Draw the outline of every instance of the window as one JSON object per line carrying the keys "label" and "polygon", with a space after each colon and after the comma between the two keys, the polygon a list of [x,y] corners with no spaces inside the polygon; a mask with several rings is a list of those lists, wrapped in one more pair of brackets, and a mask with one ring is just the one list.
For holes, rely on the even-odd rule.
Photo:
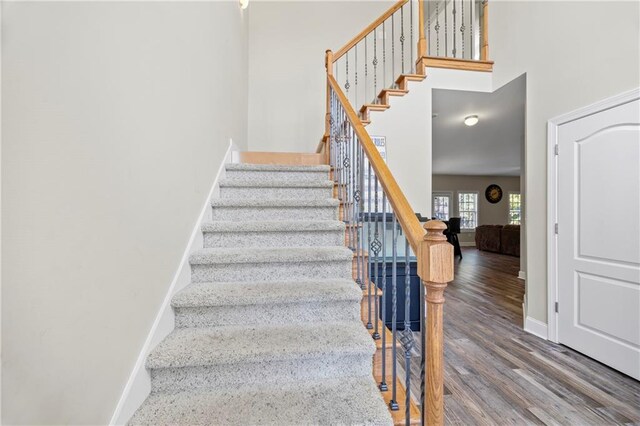
{"label": "window", "polygon": [[461,220],[461,229],[466,230],[474,230],[477,226],[478,198],[478,194],[474,192],[460,192],[458,195],[458,209]]}
{"label": "window", "polygon": [[448,220],[450,216],[451,193],[433,193],[433,218],[439,220]]}
{"label": "window", "polygon": [[517,225],[521,224],[521,194],[514,192],[509,194],[509,224]]}

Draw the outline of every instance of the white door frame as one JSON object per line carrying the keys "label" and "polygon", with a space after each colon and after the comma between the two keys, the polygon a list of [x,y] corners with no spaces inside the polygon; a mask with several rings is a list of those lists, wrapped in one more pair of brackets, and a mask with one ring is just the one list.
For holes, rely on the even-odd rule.
{"label": "white door frame", "polygon": [[557,174],[557,161],[556,148],[558,141],[558,129],[561,125],[640,99],[640,87],[603,100],[590,105],[548,120],[547,133],[547,302],[547,318],[548,340],[558,343],[558,315],[555,308],[558,299],[557,286],[557,235],[555,231],[555,226],[557,222],[557,187],[558,183]]}

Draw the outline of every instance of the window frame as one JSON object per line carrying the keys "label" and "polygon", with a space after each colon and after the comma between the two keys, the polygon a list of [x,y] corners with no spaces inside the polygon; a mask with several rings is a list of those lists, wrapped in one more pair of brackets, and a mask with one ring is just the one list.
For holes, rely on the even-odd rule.
{"label": "window frame", "polygon": [[458,217],[462,218],[460,206],[460,194],[473,194],[476,196],[475,207],[476,207],[475,212],[475,227],[471,228],[463,228],[461,219],[460,229],[461,233],[471,232],[475,232],[475,228],[479,226],[479,203],[480,205],[479,191],[475,190],[458,190],[456,196],[456,206],[457,210],[456,212]]}
{"label": "window frame", "polygon": [[[437,196],[445,196],[449,198],[449,210],[448,215],[449,217],[444,220],[449,220],[453,215],[454,217],[454,208],[453,199],[454,201],[453,192],[451,191],[432,191],[431,199],[432,205],[432,209],[431,213],[433,218],[435,218],[435,206],[433,203],[433,199]],[[440,220],[442,219],[437,219]]]}
{"label": "window frame", "polygon": [[[519,191],[509,191],[508,194],[508,200],[507,198],[508,206],[508,212],[507,223],[510,225],[522,225],[522,193]],[[512,194],[517,195],[515,194],[519,195],[519,219],[518,223],[512,223],[511,220],[511,211],[512,213],[511,204],[511,196]]]}

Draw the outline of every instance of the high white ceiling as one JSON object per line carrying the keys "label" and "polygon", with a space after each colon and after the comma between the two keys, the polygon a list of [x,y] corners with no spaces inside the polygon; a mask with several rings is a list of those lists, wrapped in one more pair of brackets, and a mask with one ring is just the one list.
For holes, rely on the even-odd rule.
{"label": "high white ceiling", "polygon": [[[526,83],[525,74],[492,93],[485,93],[439,89],[433,90],[433,113],[438,115],[433,119],[433,174],[512,176],[520,176],[521,152],[524,144]],[[464,118],[470,115],[478,115],[480,121],[474,126],[466,126],[463,122]]]}

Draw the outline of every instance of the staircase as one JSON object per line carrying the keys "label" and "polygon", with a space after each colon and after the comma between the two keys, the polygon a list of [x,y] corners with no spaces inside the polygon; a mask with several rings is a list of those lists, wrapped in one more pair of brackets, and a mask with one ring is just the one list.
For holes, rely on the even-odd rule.
{"label": "staircase", "polygon": [[326,165],[308,166],[252,164],[227,164],[225,181],[220,182],[220,198],[212,201],[213,222],[203,224],[204,248],[191,256],[192,283],[173,297],[172,304],[175,314],[176,329],[150,353],[145,364],[151,376],[151,394],[130,420],[129,424],[213,424],[236,425],[351,424],[386,425],[393,422],[372,374],[372,360],[377,347],[361,321],[362,291],[352,279],[353,251],[345,247],[345,223],[338,220],[339,201],[333,198],[334,183],[329,177],[330,167]]}

